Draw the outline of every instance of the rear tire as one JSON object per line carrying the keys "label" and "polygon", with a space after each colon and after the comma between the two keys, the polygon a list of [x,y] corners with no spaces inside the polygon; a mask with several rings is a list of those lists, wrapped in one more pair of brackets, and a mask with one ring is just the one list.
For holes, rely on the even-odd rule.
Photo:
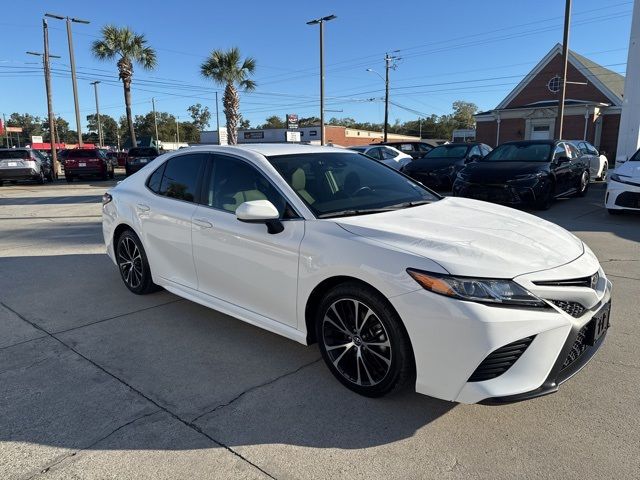
{"label": "rear tire", "polygon": [[69,183],[73,182],[73,177],[70,175],[65,175],[65,180],[66,178],[67,183]]}
{"label": "rear tire", "polygon": [[589,189],[590,182],[590,178],[589,171],[585,170],[578,181],[577,190],[575,196],[578,197],[585,197]]}
{"label": "rear tire", "polygon": [[109,173],[109,179],[114,179],[114,170],[112,169]]}
{"label": "rear tire", "polygon": [[601,174],[598,180],[602,181],[606,181],[607,177],[608,169],[608,164],[606,161],[603,166]]}
{"label": "rear tire", "polygon": [[115,247],[115,253],[116,259],[122,279],[128,289],[135,294],[140,295],[151,293],[160,289],[157,285],[153,283],[150,269],[145,251],[139,238],[132,230],[125,230],[117,239]]}
{"label": "rear tire", "polygon": [[46,183],[46,179],[43,171],[41,169],[39,175],[39,176],[37,179],[37,183],[41,185],[43,185]]}
{"label": "rear tire", "polygon": [[344,386],[357,393],[369,397],[379,397],[412,385],[415,375],[415,363],[409,338],[400,318],[384,297],[371,288],[355,282],[347,282],[332,289],[323,299],[317,311],[315,322],[316,334],[323,359],[331,372]]}

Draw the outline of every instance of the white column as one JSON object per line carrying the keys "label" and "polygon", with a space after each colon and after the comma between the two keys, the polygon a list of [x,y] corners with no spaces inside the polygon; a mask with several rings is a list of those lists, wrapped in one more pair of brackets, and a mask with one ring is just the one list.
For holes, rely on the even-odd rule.
{"label": "white column", "polygon": [[625,161],[640,148],[640,0],[635,0],[634,5],[628,56],[623,103],[617,148],[616,163],[618,164]]}

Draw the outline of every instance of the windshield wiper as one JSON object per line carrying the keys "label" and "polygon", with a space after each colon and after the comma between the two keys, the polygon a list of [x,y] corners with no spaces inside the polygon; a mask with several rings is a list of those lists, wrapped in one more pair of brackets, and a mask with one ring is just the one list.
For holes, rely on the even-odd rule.
{"label": "windshield wiper", "polygon": [[406,202],[381,208],[361,209],[351,209],[340,211],[327,213],[318,215],[317,218],[326,218],[339,217],[354,216],[366,214],[370,214],[388,212],[397,210],[426,204],[433,202],[430,200],[419,200],[421,201]]}
{"label": "windshield wiper", "polygon": [[362,215],[369,214],[381,213],[386,212],[397,210],[396,208],[385,207],[387,208],[356,209],[351,209],[321,214],[318,215],[317,218],[325,218],[342,217]]}

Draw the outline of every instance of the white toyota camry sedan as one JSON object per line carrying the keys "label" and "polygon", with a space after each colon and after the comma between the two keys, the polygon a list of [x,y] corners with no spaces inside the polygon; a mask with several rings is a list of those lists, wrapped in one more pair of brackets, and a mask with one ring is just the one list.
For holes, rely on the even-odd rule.
{"label": "white toyota camry sedan", "polygon": [[463,198],[443,198],[398,172],[359,153],[339,148],[273,144],[261,145],[196,147],[162,156],[106,193],[103,199],[103,232],[107,249],[129,291],[142,295],[162,286],[170,292],[304,344],[317,343],[328,368],[342,384],[360,394],[376,397],[406,386],[433,397],[465,403],[515,401],[551,393],[585,365],[603,343],[609,324],[611,286],[592,251],[578,238],[556,225],[514,209]]}

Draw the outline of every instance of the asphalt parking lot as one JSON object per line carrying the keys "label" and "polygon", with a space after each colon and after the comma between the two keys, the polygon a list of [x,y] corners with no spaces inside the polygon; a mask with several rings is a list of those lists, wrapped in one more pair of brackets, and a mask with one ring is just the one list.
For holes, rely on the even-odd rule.
{"label": "asphalt parking lot", "polygon": [[110,182],[87,182],[5,186],[0,189],[0,479],[207,478],[321,478],[455,479],[460,478],[639,479],[640,473],[640,328],[638,304],[640,288],[640,215],[609,216],[603,208],[604,184],[594,184],[586,198],[560,201],[542,216],[571,230],[593,248],[614,286],[611,328],[603,348],[591,363],[554,395],[506,406],[459,405],[409,393],[376,400],[360,397],[341,386],[323,365],[316,346],[305,347],[162,291],[142,298],[129,293],[103,249],[99,199]]}

